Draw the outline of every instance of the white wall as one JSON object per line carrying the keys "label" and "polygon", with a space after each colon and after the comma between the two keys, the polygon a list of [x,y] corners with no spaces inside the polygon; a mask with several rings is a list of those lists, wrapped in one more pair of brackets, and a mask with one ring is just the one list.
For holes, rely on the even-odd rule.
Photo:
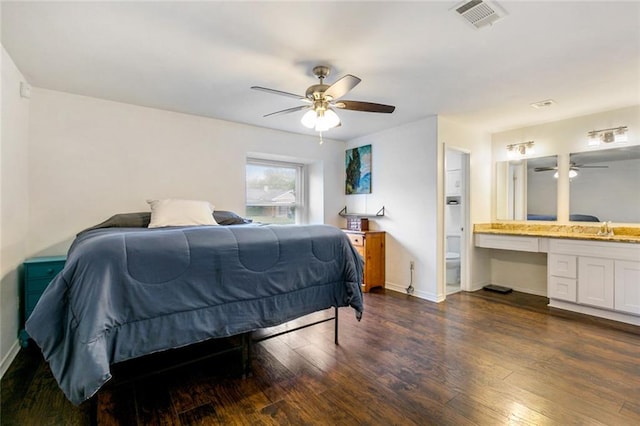
{"label": "white wall", "polygon": [[247,154],[264,154],[272,158],[291,158],[311,164],[310,186],[314,193],[309,207],[314,210],[309,216],[314,223],[340,224],[338,213],[344,205],[344,170],[343,165],[344,143],[326,139],[321,146],[317,137],[305,136],[219,120],[182,114],[34,88],[31,104],[29,163],[29,186],[30,202],[28,251],[30,255],[64,254],[76,233],[119,212],[148,211],[147,199],[173,197],[209,200],[219,209],[244,213],[245,179],[245,161]]}
{"label": "white wall", "polygon": [[437,242],[437,153],[436,132],[437,120],[435,116],[349,141],[348,148],[372,144],[372,193],[365,195],[348,195],[345,200],[349,212],[374,213],[384,205],[385,217],[370,219],[370,229],[386,230],[386,286],[393,290],[404,292],[410,282],[409,261],[415,261],[414,281],[415,295],[430,300],[437,300],[437,262],[436,258]]}
{"label": "white wall", "polygon": [[[470,153],[471,194],[470,205],[472,221],[488,221],[490,217],[490,188],[491,174],[486,165],[491,163],[491,143],[489,134],[463,125],[445,117],[429,117],[422,120],[349,141],[348,148],[372,144],[372,194],[347,196],[348,211],[354,212],[375,213],[380,207],[385,206],[385,218],[370,220],[370,228],[386,231],[386,286],[393,290],[404,292],[410,283],[409,261],[415,261],[414,279],[415,295],[428,300],[441,301],[445,296],[444,280],[445,276],[444,189],[444,145],[462,149]],[[475,253],[470,240],[469,279],[473,289],[479,288],[489,280],[482,262],[482,255]]]}
{"label": "white wall", "polygon": [[[610,128],[625,125],[629,127],[629,141],[626,145],[640,145],[640,105],[625,108],[507,131],[491,135],[493,156],[492,170],[495,170],[495,161],[507,161],[506,144],[517,143],[531,140],[535,142],[535,157],[558,155],[559,176],[557,189],[558,223],[569,223],[569,181],[568,177],[569,153],[613,148],[616,144],[591,148],[587,147],[587,131]],[[482,249],[490,255],[491,283],[507,286],[519,291],[546,296],[546,256],[542,254],[537,255],[528,253],[512,252],[504,252],[497,250]],[[492,208],[492,219],[496,221],[496,206],[494,201]],[[492,193],[496,195],[495,176],[491,185]],[[495,195],[490,198],[495,201]]]}
{"label": "white wall", "polygon": [[4,373],[19,350],[17,335],[19,324],[19,282],[20,266],[27,254],[26,242],[28,227],[27,221],[29,209],[27,180],[28,172],[27,158],[29,115],[29,99],[19,97],[20,81],[27,82],[3,47],[2,49],[1,64],[2,83],[0,87],[1,105],[0,174],[0,303],[0,378]]}

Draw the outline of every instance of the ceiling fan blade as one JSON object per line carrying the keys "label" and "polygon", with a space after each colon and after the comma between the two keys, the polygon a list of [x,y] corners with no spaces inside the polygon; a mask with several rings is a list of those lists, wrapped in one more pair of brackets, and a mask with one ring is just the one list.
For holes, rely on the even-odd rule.
{"label": "ceiling fan blade", "polygon": [[395,111],[395,106],[367,102],[357,101],[343,100],[334,104],[335,107],[343,109],[351,110],[368,112],[387,113],[391,113]]}
{"label": "ceiling fan blade", "polygon": [[251,89],[262,91],[268,93],[273,94],[290,97],[310,103],[310,101],[303,96],[294,94],[292,93],[271,89],[258,86],[252,86]]}
{"label": "ceiling fan blade", "polygon": [[595,165],[580,165],[575,167],[582,168],[608,168],[608,166],[604,165],[599,165],[601,166]]}
{"label": "ceiling fan blade", "polygon": [[277,115],[281,115],[299,111],[310,108],[310,106],[306,105],[301,105],[303,106],[299,106],[283,110],[278,111],[264,115],[264,117],[267,117]]}
{"label": "ceiling fan blade", "polygon": [[533,171],[537,172],[546,171],[550,171],[557,170],[557,167],[537,167],[533,169],[535,170]]}
{"label": "ceiling fan blade", "polygon": [[324,92],[324,96],[330,97],[334,100],[339,98],[343,96],[351,90],[361,82],[361,79],[352,75],[348,74],[338,80],[334,83]]}

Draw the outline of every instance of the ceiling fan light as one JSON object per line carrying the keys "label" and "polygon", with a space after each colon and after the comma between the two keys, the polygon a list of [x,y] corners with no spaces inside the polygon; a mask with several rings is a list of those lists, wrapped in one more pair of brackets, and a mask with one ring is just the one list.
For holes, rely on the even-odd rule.
{"label": "ceiling fan light", "polygon": [[[578,176],[578,172],[576,169],[572,168],[569,171],[568,175],[569,179],[572,179]],[[559,175],[558,171],[556,171],[553,176],[553,177],[557,179],[559,176]]]}
{"label": "ceiling fan light", "polygon": [[339,125],[340,123],[340,119],[338,115],[331,109],[327,109],[324,114],[324,118],[326,121],[328,128],[333,128]]}
{"label": "ceiling fan light", "polygon": [[340,124],[340,120],[338,116],[335,112],[330,109],[322,111],[320,109],[317,113],[317,117],[315,125],[315,130],[319,132],[326,131],[339,125]]}
{"label": "ceiling fan light", "polygon": [[315,128],[318,120],[317,114],[315,110],[310,110],[305,113],[301,119],[301,123],[306,127],[311,129]]}
{"label": "ceiling fan light", "polygon": [[322,132],[326,131],[330,129],[326,124],[324,121],[319,119],[316,124],[314,130],[318,132]]}

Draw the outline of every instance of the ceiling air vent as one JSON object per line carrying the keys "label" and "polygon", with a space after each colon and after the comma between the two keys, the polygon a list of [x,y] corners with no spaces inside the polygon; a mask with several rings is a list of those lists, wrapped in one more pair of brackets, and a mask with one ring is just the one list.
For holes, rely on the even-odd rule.
{"label": "ceiling air vent", "polygon": [[555,104],[555,101],[551,99],[546,99],[548,100],[545,100],[537,102],[530,104],[530,106],[536,109],[540,109],[544,108],[549,107]]}
{"label": "ceiling air vent", "polygon": [[506,12],[494,2],[479,0],[469,0],[471,1],[466,1],[455,8],[455,11],[463,17],[468,22],[478,29],[490,25],[499,20],[506,15]]}

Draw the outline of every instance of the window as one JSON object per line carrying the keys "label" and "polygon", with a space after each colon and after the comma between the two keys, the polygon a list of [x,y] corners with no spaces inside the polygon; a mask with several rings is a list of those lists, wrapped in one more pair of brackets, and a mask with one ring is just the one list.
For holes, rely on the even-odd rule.
{"label": "window", "polygon": [[300,164],[248,158],[246,168],[246,216],[256,222],[275,224],[292,224],[303,223],[304,200],[303,195],[303,184],[304,166]]}

